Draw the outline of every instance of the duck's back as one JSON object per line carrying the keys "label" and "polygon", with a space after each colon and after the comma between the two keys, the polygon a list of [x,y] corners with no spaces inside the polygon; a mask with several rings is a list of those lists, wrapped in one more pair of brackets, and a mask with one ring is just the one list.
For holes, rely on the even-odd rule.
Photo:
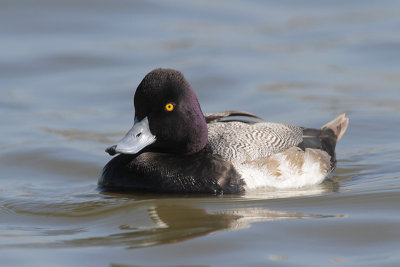
{"label": "duck's back", "polygon": [[241,163],[253,161],[262,158],[266,158],[274,154],[284,151],[289,148],[300,144],[303,140],[303,131],[301,127],[293,126],[284,124],[267,122],[249,123],[238,121],[221,122],[212,122],[208,124],[208,142],[214,153],[219,155],[229,162]]}

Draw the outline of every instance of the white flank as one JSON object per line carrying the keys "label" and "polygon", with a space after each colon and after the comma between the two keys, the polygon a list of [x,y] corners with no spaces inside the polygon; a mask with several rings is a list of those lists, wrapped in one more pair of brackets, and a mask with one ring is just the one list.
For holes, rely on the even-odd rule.
{"label": "white flank", "polygon": [[329,174],[330,173],[322,168],[320,162],[310,153],[304,153],[304,162],[301,167],[294,165],[292,165],[285,155],[279,153],[272,156],[279,164],[277,169],[281,175],[277,175],[269,170],[266,166],[259,166],[257,168],[252,164],[235,164],[238,171],[242,176],[246,183],[246,189],[249,190],[264,187],[269,187],[279,189],[283,189],[298,188],[318,184],[324,181]]}

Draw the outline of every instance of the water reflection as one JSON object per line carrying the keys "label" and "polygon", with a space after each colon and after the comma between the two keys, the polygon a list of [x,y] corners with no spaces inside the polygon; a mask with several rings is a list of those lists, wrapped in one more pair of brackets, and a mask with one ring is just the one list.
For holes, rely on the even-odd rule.
{"label": "water reflection", "polygon": [[[88,213],[88,205],[81,216],[67,217],[61,213],[53,213],[43,210],[43,215],[37,221],[49,222],[49,218],[57,220],[59,225],[65,225],[68,220],[68,226],[63,227],[41,226],[31,226],[27,227],[17,226],[12,229],[7,229],[7,234],[2,234],[2,239],[6,239],[0,248],[25,247],[45,248],[64,247],[99,247],[122,246],[129,249],[139,248],[179,242],[198,237],[225,231],[235,231],[251,227],[251,223],[283,220],[310,219],[340,217],[345,217],[341,215],[311,214],[299,212],[272,210],[257,206],[243,207],[247,200],[236,198],[226,199],[200,198],[150,199],[144,200],[145,196],[138,195],[136,200],[128,199],[120,195],[105,194],[105,197],[116,210],[115,212],[104,207],[105,203],[92,204],[92,211]],[[204,201],[216,204],[220,201],[228,206],[220,210],[210,212],[203,208]],[[5,206],[20,214],[25,214],[29,211],[23,211],[21,206]],[[114,199],[117,203],[126,205],[113,205]],[[35,210],[40,210],[36,206]]]}
{"label": "water reflection", "polygon": [[283,190],[279,190],[271,188],[267,190],[264,188],[257,189],[246,192],[243,198],[252,199],[273,199],[288,198],[310,196],[314,196],[321,195],[333,192],[338,192],[340,188],[338,183],[343,179],[348,177],[341,177],[335,175],[325,181],[321,184],[300,188],[289,189]]}
{"label": "water reflection", "polygon": [[180,242],[198,237],[223,231],[227,231],[238,230],[250,227],[251,223],[266,221],[270,221],[296,219],[319,218],[342,217],[344,215],[332,215],[306,214],[298,212],[277,211],[260,208],[245,208],[215,212],[208,212],[204,209],[183,205],[165,205],[161,204],[157,206],[150,206],[148,209],[148,215],[152,220],[155,226],[147,229],[133,224],[123,224],[118,227],[124,232],[98,237],[93,237],[85,239],[80,239],[63,242],[67,246],[124,246],[128,248],[136,248]]}

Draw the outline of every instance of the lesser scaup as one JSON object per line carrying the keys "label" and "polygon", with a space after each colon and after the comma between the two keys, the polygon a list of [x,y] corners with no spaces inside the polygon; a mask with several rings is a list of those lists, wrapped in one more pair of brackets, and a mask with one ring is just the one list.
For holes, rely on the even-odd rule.
{"label": "lesser scaup", "polygon": [[[259,117],[250,113],[241,111],[230,111],[214,114],[203,114],[194,91],[180,71],[159,68],[147,74],[139,85],[134,96],[135,122],[133,127],[120,142],[106,149],[110,155],[119,154],[106,164],[99,180],[99,187],[104,190],[126,190],[174,193],[211,193],[216,194],[229,193],[233,194],[260,187],[287,188],[294,188],[321,183],[331,172],[336,165],[335,152],[336,142],[342,137],[348,125],[348,118],[343,114],[319,129],[315,129],[268,122],[255,122]],[[229,118],[241,116],[254,121]]]}

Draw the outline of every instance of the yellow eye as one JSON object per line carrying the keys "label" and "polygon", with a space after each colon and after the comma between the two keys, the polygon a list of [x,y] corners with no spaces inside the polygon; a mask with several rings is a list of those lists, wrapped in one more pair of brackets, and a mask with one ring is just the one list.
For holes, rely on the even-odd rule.
{"label": "yellow eye", "polygon": [[168,103],[167,105],[166,103],[165,109],[168,111],[172,111],[174,109],[174,105],[172,103]]}

